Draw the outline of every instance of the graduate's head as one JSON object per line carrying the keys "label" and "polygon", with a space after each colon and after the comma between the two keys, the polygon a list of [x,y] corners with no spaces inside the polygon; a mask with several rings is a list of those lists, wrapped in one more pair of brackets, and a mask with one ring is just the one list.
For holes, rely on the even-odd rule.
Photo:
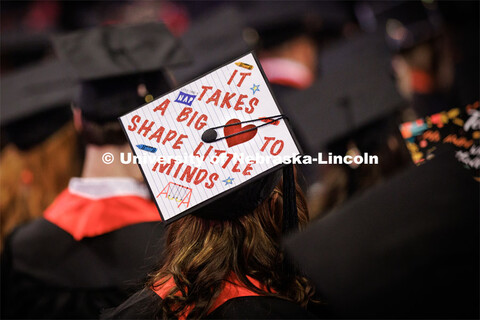
{"label": "graduate's head", "polygon": [[433,2],[415,1],[372,2],[359,5],[358,16],[360,25],[364,28],[378,29],[384,36],[386,43],[392,54],[392,67],[396,80],[399,93],[407,100],[411,100],[414,94],[428,94],[439,89],[444,90],[451,86],[453,79],[453,66],[451,58],[452,55],[442,35],[444,23],[437,4]]}
{"label": "graduate's head", "polygon": [[[304,277],[286,270],[285,258],[281,250],[280,241],[285,232],[283,225],[288,213],[284,215],[284,194],[283,181],[276,179],[277,183],[270,191],[262,200],[258,206],[243,214],[231,214],[226,207],[221,206],[217,218],[200,214],[190,214],[168,225],[165,260],[161,269],[153,275],[150,284],[161,286],[164,280],[173,277],[179,287],[184,287],[188,294],[185,298],[172,294],[164,299],[158,312],[165,318],[177,317],[187,305],[195,305],[188,318],[200,318],[205,316],[220,292],[225,279],[236,278],[252,290],[261,294],[285,298],[305,306],[313,294],[314,289]],[[297,228],[302,229],[309,220],[307,206],[301,189],[295,180],[296,214],[298,218]],[[248,280],[247,276],[258,280],[266,286],[267,292],[254,287]],[[255,197],[242,199],[245,202],[255,202]],[[231,201],[231,207],[238,205],[239,199]],[[218,218],[223,213],[226,218]]]}
{"label": "graduate's head", "polygon": [[26,151],[32,150],[47,140],[72,121],[72,115],[69,106],[78,85],[69,78],[64,65],[56,59],[49,59],[40,63],[28,66],[18,71],[2,77],[1,114],[0,124],[2,128],[2,138],[16,146],[19,150]]}
{"label": "graduate's head", "polygon": [[[284,196],[283,179],[275,179],[276,184],[271,186],[264,182],[249,183],[254,190],[258,186],[258,191],[266,193],[263,197],[248,195],[240,190],[232,197],[227,196],[211,203],[210,209],[218,208],[213,212],[207,215],[207,210],[199,210],[171,223],[168,227],[169,233],[168,241],[170,248],[177,248],[194,246],[198,249],[204,247],[208,250],[212,246],[218,248],[225,246],[232,248],[265,248],[273,244],[278,245],[283,234],[296,230],[285,230],[284,225],[283,202]],[[295,214],[298,218],[298,224],[292,228],[297,229],[303,228],[309,220],[305,199],[302,191],[295,179],[294,191],[295,201],[297,209]],[[175,250],[171,252],[176,255],[175,260],[182,261],[183,252]],[[222,253],[228,256],[242,253],[235,250],[231,250]],[[249,206],[247,205],[258,202],[257,206]],[[243,211],[238,210],[239,206],[243,206]],[[243,253],[252,253],[248,249]],[[193,242],[187,244],[185,240]],[[224,198],[226,202],[221,203]],[[270,255],[265,251],[266,256]],[[247,185],[245,189],[250,189]]]}
{"label": "graduate's head", "polygon": [[73,104],[75,123],[77,128],[81,133],[86,143],[96,145],[122,145],[128,142],[117,118],[121,115],[132,110],[137,107],[151,101],[153,97],[158,96],[168,91],[171,87],[170,83],[162,70],[146,73],[139,73],[118,77],[112,77],[104,79],[85,81],[81,83],[79,92]]}
{"label": "graduate's head", "polygon": [[282,11],[286,10],[282,5],[281,12],[273,14],[271,23],[264,23],[265,19],[260,23],[253,22],[253,26],[257,25],[255,30],[258,34],[258,41],[256,46],[259,53],[260,57],[284,58],[293,60],[302,64],[306,67],[314,74],[318,66],[318,49],[317,33],[319,29],[320,21],[314,14],[308,14],[302,11],[290,15]]}
{"label": "graduate's head", "polygon": [[117,119],[120,116],[142,105],[151,101],[156,97],[169,91],[173,84],[173,80],[168,75],[167,68],[174,65],[182,64],[189,61],[189,57],[179,42],[162,23],[147,23],[135,25],[112,25],[84,30],[61,36],[56,37],[54,41],[56,52],[71,68],[75,76],[80,82],[79,90],[73,102],[75,122],[77,128],[82,134],[87,144],[102,145],[122,145],[128,143]]}
{"label": "graduate's head", "polygon": [[313,73],[317,73],[319,49],[324,43],[340,36],[344,25],[351,18],[345,5],[327,1],[322,1],[318,3],[314,1],[274,2],[253,1],[247,5],[242,6],[248,28],[244,32],[244,37],[247,42],[254,45],[260,57],[289,59],[302,64]]}

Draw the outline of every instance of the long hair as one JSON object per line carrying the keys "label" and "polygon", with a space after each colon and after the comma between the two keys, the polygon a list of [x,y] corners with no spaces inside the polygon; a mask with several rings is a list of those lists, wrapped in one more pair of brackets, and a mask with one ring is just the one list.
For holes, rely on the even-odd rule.
{"label": "long hair", "polygon": [[[171,224],[168,229],[165,261],[160,270],[152,275],[148,285],[154,288],[162,285],[173,278],[175,286],[156,308],[156,318],[178,318],[188,310],[188,318],[201,318],[206,315],[220,293],[226,281],[234,277],[252,291],[262,295],[279,297],[306,306],[314,293],[314,289],[307,279],[300,275],[283,272],[284,257],[280,248],[280,239],[282,235],[282,189],[280,184],[265,201],[251,213],[229,221],[214,221],[191,215]],[[300,229],[309,221],[308,213],[304,197],[297,183],[296,186],[296,196]],[[258,288],[251,283],[247,276],[257,280],[262,284],[262,288]]]}
{"label": "long hair", "polygon": [[6,236],[17,226],[41,216],[46,208],[50,205],[57,195],[67,187],[71,177],[80,175],[82,166],[80,144],[72,122],[69,122],[46,140],[29,150],[22,151],[12,144],[6,146],[0,156],[0,182],[1,186],[0,197],[0,247],[2,247]]}

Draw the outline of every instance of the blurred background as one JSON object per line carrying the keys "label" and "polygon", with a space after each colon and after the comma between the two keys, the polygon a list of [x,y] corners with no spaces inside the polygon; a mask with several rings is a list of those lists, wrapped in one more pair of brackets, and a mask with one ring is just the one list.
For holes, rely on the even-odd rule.
{"label": "blurred background", "polygon": [[479,3],[475,1],[255,1],[1,1],[1,144],[0,167],[1,179],[0,202],[2,240],[17,225],[40,215],[60,191],[66,187],[70,177],[80,175],[84,147],[73,128],[70,102],[75,90],[75,83],[55,60],[50,41],[52,35],[102,25],[151,21],[163,21],[191,52],[192,64],[170,70],[179,85],[250,50],[256,51],[280,106],[287,115],[305,153],[330,152],[341,155],[374,154],[379,156],[379,166],[353,165],[304,166],[298,169],[312,216],[318,218],[399,172],[414,165],[399,128],[400,124],[456,107],[463,108],[479,100]]}

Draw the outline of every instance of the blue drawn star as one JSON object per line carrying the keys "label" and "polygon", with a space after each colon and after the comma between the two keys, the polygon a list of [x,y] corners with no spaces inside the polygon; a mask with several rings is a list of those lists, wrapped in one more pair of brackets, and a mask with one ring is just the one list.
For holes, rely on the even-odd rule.
{"label": "blue drawn star", "polygon": [[259,88],[260,85],[257,85],[253,84],[252,88],[250,88],[253,92],[254,95],[257,91],[260,91]]}
{"label": "blue drawn star", "polygon": [[233,182],[234,178],[228,177],[228,178],[222,181],[223,182],[226,184],[224,185],[233,184]]}

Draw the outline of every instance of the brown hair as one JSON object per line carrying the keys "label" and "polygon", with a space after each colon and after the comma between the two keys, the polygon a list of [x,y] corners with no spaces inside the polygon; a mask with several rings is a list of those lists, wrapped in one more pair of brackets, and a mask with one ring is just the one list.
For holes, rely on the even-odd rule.
{"label": "brown hair", "polygon": [[67,187],[71,177],[81,174],[82,156],[76,131],[72,122],[69,122],[49,138],[30,150],[22,151],[11,144],[6,146],[0,155],[0,182],[1,186],[0,197],[0,247],[2,247],[6,236],[17,226],[42,215],[44,210],[50,205],[57,195]]}
{"label": "brown hair", "polygon": [[127,139],[118,120],[110,121],[103,123],[99,123],[87,119],[82,116],[82,126],[81,135],[85,144],[91,144],[99,146],[108,145],[123,145],[128,143]]}
{"label": "brown hair", "polygon": [[[283,272],[284,258],[280,248],[280,239],[282,235],[282,199],[281,186],[277,186],[269,198],[251,213],[229,221],[208,220],[194,215],[189,215],[178,221],[172,223],[168,228],[165,262],[159,271],[152,275],[148,286],[160,287],[170,279],[174,278],[175,286],[163,300],[157,310],[156,318],[177,318],[184,313],[187,307],[191,307],[188,318],[201,318],[206,315],[220,293],[226,280],[234,276],[249,289],[262,295],[274,296],[290,300],[306,307],[314,293],[314,289],[307,279],[302,276]],[[308,213],[304,197],[298,185],[296,185],[298,216],[301,229],[308,221]],[[260,281],[264,290],[256,287],[248,280],[247,276]]]}

